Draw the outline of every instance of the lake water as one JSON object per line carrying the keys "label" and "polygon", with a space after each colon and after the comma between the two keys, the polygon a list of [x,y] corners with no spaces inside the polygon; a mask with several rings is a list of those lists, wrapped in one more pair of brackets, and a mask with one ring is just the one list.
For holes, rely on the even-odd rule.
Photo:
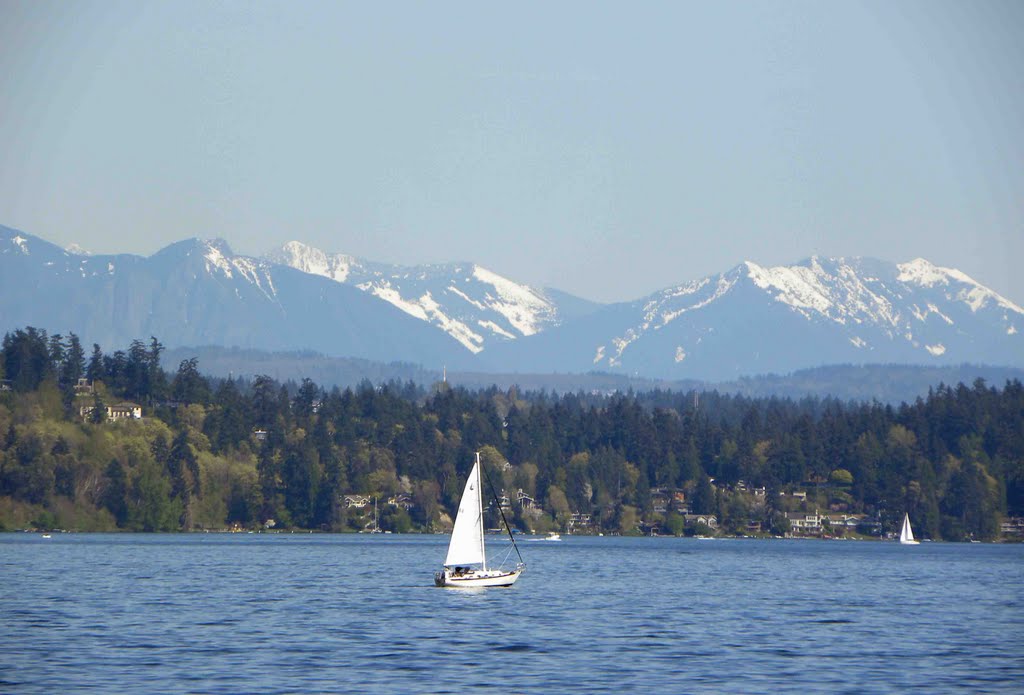
{"label": "lake water", "polygon": [[445,536],[262,535],[56,535],[0,534],[0,693],[123,693],[576,692],[862,692],[920,691],[1022,692],[1024,680],[1024,546],[926,543],[909,549],[895,543],[563,537],[562,542],[519,542],[529,569],[512,589],[438,590],[431,581],[448,544]]}

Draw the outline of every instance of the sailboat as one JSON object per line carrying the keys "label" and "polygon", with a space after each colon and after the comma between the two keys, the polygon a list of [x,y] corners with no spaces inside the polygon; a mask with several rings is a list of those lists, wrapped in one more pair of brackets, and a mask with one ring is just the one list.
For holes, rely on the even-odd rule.
{"label": "sailboat", "polygon": [[378,524],[377,501],[377,497],[374,497],[374,512],[372,524],[372,528],[370,528],[370,523],[366,524],[365,528],[359,531],[359,533],[383,533]]}
{"label": "sailboat", "polygon": [[[512,586],[526,568],[519,555],[520,562],[513,571],[488,568],[485,548],[480,456],[477,452],[475,463],[470,473],[460,503],[443,568],[435,574],[435,584],[439,587],[489,587]],[[506,522],[505,526],[517,554],[519,550]]]}
{"label": "sailboat", "polygon": [[917,545],[920,543],[914,538],[909,519],[909,515],[907,512],[902,526],[899,539],[900,544],[907,545]]}

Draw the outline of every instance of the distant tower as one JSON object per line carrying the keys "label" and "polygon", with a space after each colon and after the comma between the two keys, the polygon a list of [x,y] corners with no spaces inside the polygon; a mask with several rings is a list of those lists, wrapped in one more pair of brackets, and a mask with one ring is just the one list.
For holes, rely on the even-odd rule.
{"label": "distant tower", "polygon": [[443,383],[446,383],[446,366],[443,366]]}

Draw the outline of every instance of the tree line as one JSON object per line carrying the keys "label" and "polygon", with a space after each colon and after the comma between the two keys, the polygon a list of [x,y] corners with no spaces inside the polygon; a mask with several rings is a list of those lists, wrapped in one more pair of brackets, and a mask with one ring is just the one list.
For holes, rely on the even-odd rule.
{"label": "tree line", "polygon": [[[754,398],[711,392],[582,393],[562,395],[493,388],[474,390],[393,382],[326,391],[310,380],[280,383],[268,377],[214,379],[203,375],[196,359],[183,360],[172,373],[160,367],[161,343],[154,337],[108,355],[96,344],[87,360],[77,335],[60,336],[31,327],[6,334],[0,356],[0,522],[11,528],[27,525],[100,529],[161,530],[264,526],[340,531],[361,529],[368,523],[366,508],[352,507],[345,495],[373,496],[380,502],[379,526],[390,531],[443,531],[450,523],[475,453],[482,450],[497,492],[510,498],[510,522],[524,529],[564,529],[580,514],[588,515],[590,531],[630,533],[642,528],[680,529],[679,515],[656,504],[664,495],[683,501],[694,514],[715,514],[724,528],[737,532],[754,520],[773,530],[785,530],[784,511],[840,510],[876,516],[890,530],[909,512],[920,535],[937,539],[996,538],[1002,517],[1024,515],[1024,387],[1015,379],[998,388],[983,383],[939,385],[918,401],[898,406],[819,399]],[[143,419],[104,423],[105,407],[126,400],[143,405]],[[806,491],[799,502],[780,493]],[[762,501],[743,491],[764,488]],[[535,509],[516,503],[521,496],[533,501]]]}

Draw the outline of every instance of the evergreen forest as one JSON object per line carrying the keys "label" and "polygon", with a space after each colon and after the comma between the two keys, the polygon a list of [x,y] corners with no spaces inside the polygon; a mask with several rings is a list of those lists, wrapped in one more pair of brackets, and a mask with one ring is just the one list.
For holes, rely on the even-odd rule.
{"label": "evergreen forest", "polygon": [[[817,398],[799,400],[663,390],[556,395],[495,388],[469,390],[438,383],[429,388],[398,382],[325,390],[309,379],[280,383],[266,376],[229,379],[206,377],[194,357],[165,372],[159,339],[141,340],[108,354],[95,344],[87,354],[78,337],[28,327],[5,334],[0,353],[0,527],[105,531],[280,530],[434,532],[449,531],[474,454],[481,452],[495,498],[499,498],[509,524],[523,531],[622,534],[708,532],[706,516],[715,515],[717,533],[781,535],[791,531],[790,515],[832,512],[863,516],[866,532],[891,533],[909,512],[918,536],[937,540],[998,539],[1005,518],[1024,516],[1024,388],[1020,382],[937,385],[924,398],[898,406]],[[488,525],[501,524],[494,504],[488,511]]]}

